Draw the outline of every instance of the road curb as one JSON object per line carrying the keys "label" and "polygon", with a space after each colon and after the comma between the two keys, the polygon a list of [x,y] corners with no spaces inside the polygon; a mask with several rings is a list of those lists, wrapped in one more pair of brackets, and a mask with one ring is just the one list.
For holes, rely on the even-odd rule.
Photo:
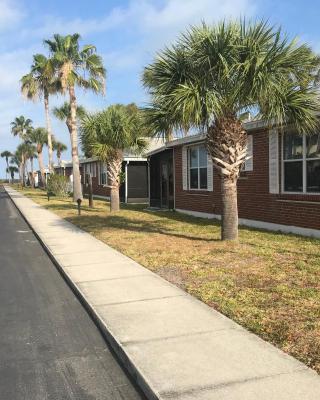
{"label": "road curb", "polygon": [[122,347],[120,342],[115,337],[100,317],[98,313],[93,306],[89,303],[79,287],[71,278],[54,256],[46,244],[42,239],[25,215],[23,213],[5,186],[3,186],[7,194],[23,219],[30,228],[56,268],[86,310],[89,315],[120,362],[122,366],[148,400],[162,400],[155,391],[154,392],[143,375],[131,361]]}

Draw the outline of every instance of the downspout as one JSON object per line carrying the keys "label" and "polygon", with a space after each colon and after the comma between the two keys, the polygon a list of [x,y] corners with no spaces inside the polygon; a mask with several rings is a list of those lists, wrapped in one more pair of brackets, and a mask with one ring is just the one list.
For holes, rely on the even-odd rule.
{"label": "downspout", "polygon": [[129,161],[126,161],[125,168],[125,203],[128,203],[128,167]]}
{"label": "downspout", "polygon": [[150,203],[150,157],[148,157],[147,161],[148,177],[148,197],[149,207],[151,206]]}
{"label": "downspout", "polygon": [[172,150],[173,152],[173,198],[174,202],[173,207],[174,205],[173,209],[175,210],[176,206],[176,188],[175,171],[175,148],[174,146]]}

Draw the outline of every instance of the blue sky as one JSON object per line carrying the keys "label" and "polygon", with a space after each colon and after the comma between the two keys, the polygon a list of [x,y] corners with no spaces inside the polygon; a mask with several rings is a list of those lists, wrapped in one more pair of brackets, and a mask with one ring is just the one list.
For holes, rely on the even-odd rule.
{"label": "blue sky", "polygon": [[[316,51],[320,52],[319,5],[319,0],[138,0],[127,1],[123,0],[79,0],[75,1],[61,0],[50,1],[36,0],[0,0],[0,152],[4,150],[14,151],[19,141],[10,134],[10,123],[17,115],[24,115],[32,119],[35,126],[45,126],[43,107],[41,102],[35,103],[24,100],[20,94],[19,79],[29,70],[33,54],[46,51],[42,44],[43,39],[51,37],[54,32],[64,34],[78,32],[82,37],[82,44],[94,44],[103,58],[108,72],[106,93],[105,97],[93,95],[88,92],[78,91],[78,102],[91,111],[101,109],[112,103],[124,103],[135,102],[140,105],[148,100],[140,81],[141,72],[144,66],[151,61],[156,51],[171,43],[179,33],[191,24],[196,24],[203,20],[209,23],[225,18],[244,16],[252,18],[267,18],[272,23],[281,25],[287,33],[311,44]],[[69,145],[69,137],[65,126],[53,119],[53,130],[57,138]],[[65,100],[61,97],[51,99],[52,106],[60,104]],[[0,176],[4,176],[5,164],[0,160]],[[70,159],[69,150],[64,155],[64,159]]]}

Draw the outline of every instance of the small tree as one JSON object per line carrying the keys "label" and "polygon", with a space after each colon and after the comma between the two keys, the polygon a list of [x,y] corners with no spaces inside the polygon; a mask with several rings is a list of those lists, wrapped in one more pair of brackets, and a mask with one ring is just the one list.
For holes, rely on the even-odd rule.
{"label": "small tree", "polygon": [[82,120],[81,127],[81,139],[84,151],[88,155],[95,156],[107,165],[108,184],[111,190],[110,200],[110,211],[118,211],[120,207],[119,196],[119,189],[121,182],[121,170],[123,158],[123,153],[125,149],[130,149],[140,154],[146,148],[147,144],[144,136],[141,114],[136,106],[130,105],[126,106],[120,105],[114,105],[107,108],[106,110],[96,114],[87,116]]}
{"label": "small tree", "polygon": [[49,176],[47,184],[48,200],[51,194],[52,195],[60,197],[67,197],[69,194],[69,181],[67,177],[61,175],[55,174]]}
{"label": "small tree", "polygon": [[282,126],[289,122],[301,131],[309,131],[314,128],[317,122],[315,111],[319,111],[318,91],[311,85],[312,75],[319,61],[310,48],[304,44],[300,45],[295,41],[290,41],[266,22],[250,23],[243,21],[225,22],[212,26],[203,25],[199,27],[194,27],[180,37],[174,46],[167,48],[159,54],[153,63],[145,68],[143,79],[144,84],[151,94],[152,102],[168,112],[182,126],[193,126],[206,132],[207,136],[207,148],[221,180],[222,206],[222,239],[229,240],[238,239],[237,182],[242,165],[246,158],[246,144],[247,134],[240,116],[245,111],[256,109],[269,126]]}

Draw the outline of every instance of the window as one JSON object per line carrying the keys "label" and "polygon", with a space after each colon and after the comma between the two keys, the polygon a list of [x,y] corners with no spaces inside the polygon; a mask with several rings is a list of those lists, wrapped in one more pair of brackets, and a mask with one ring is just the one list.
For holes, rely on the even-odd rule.
{"label": "window", "polygon": [[100,161],[99,168],[99,173],[100,171],[99,180],[99,185],[106,185],[107,183],[107,168],[105,163],[101,162]]}
{"label": "window", "polygon": [[207,190],[207,153],[206,149],[204,145],[198,146],[193,146],[188,149],[188,154],[189,176],[189,189]]}
{"label": "window", "polygon": [[311,135],[299,135],[296,133],[288,132],[283,135],[283,188],[285,192],[310,193],[320,193],[320,135],[319,133]]}

